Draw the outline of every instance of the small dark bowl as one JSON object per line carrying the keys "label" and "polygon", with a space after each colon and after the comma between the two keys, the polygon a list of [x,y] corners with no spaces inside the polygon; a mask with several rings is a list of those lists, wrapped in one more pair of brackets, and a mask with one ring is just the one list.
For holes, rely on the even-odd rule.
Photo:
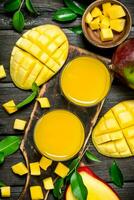
{"label": "small dark bowl", "polygon": [[[83,32],[88,41],[94,45],[95,46],[102,48],[112,48],[117,46],[123,42],[129,35],[132,25],[132,19],[129,11],[128,10],[125,5],[120,2],[116,0],[98,0],[96,1],[95,1],[91,4],[88,7],[83,15],[82,22],[82,26]],[[91,28],[86,24],[85,19],[87,14],[92,11],[94,7],[101,7],[102,4],[108,2],[109,2],[113,4],[121,5],[125,11],[126,12],[126,16],[124,17],[126,20],[126,24],[124,30],[120,33],[118,33],[114,31],[114,36],[113,40],[104,42],[102,40],[101,42],[100,33],[99,35],[100,30],[95,31],[91,30]]]}

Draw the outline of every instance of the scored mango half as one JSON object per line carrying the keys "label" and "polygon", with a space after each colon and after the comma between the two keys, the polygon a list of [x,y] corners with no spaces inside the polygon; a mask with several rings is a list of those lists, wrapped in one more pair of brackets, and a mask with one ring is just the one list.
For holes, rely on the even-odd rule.
{"label": "scored mango half", "polygon": [[96,126],[93,131],[92,135],[92,139],[93,143],[98,151],[102,154],[106,156],[113,157],[119,157],[117,158],[125,157],[129,157],[134,155],[134,100],[127,100],[129,101],[125,101],[121,102],[113,107],[101,118]]}
{"label": "scored mango half", "polygon": [[63,65],[67,58],[69,46],[68,41],[66,36],[63,32],[58,26],[47,24],[48,25],[44,25],[36,27],[30,30],[23,34],[21,38],[16,42],[16,46],[13,49],[11,54],[10,67],[10,71],[11,77],[16,86],[22,89],[26,90],[31,89],[33,82],[34,82],[39,86],[46,82],[47,81],[58,72]]}

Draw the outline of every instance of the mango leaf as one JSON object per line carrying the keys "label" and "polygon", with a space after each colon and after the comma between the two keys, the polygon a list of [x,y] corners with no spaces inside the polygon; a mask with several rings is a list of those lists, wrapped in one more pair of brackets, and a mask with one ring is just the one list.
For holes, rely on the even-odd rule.
{"label": "mango leaf", "polygon": [[63,195],[62,189],[64,185],[64,179],[62,178],[58,178],[55,183],[54,186],[53,193],[55,198],[60,199],[64,196]]}
{"label": "mango leaf", "polygon": [[76,171],[76,169],[79,165],[80,160],[79,157],[75,159],[70,163],[69,168],[70,170],[67,176],[69,176],[75,169]]}
{"label": "mango leaf", "polygon": [[102,161],[90,152],[91,151],[86,151],[86,153],[85,154],[88,159],[96,162],[100,162]]}
{"label": "mango leaf", "polygon": [[2,152],[0,152],[0,166],[4,161],[4,153]]}
{"label": "mango leaf", "polygon": [[17,136],[9,136],[4,139],[0,141],[0,153],[3,153],[4,155],[4,157],[6,157],[16,152],[19,148],[21,142],[21,138]]}
{"label": "mango leaf", "polygon": [[17,10],[17,8],[18,10],[21,4],[21,0],[9,0],[5,2],[4,7],[5,11],[9,12],[13,12]]}
{"label": "mango leaf", "polygon": [[23,13],[22,12],[18,10],[18,11],[15,12],[13,16],[12,23],[13,23],[13,27],[14,27],[16,31],[21,32],[22,32],[22,31],[24,27],[24,22],[25,24]]}
{"label": "mango leaf", "polygon": [[3,181],[0,181],[0,187],[6,186],[5,185]]}
{"label": "mango leaf", "polygon": [[87,200],[87,198],[88,192],[86,187],[83,182],[81,175],[76,171],[75,171],[71,177],[71,180],[70,180],[72,192],[75,198],[77,198],[77,200]]}
{"label": "mango leaf", "polygon": [[32,94],[25,99],[23,101],[16,105],[17,109],[19,109],[25,106],[33,101],[37,96],[39,92],[39,88],[36,83],[33,83],[32,86],[32,92],[33,90]]}
{"label": "mango leaf", "polygon": [[86,7],[83,3],[73,0],[64,0],[65,5],[71,10],[77,14],[82,15],[83,15],[84,11],[85,11]]}
{"label": "mango leaf", "polygon": [[113,162],[110,168],[109,169],[109,174],[112,181],[115,185],[121,188],[123,187],[124,181],[123,175],[120,168],[119,167],[116,162],[117,161],[113,161]]}
{"label": "mango leaf", "polygon": [[53,20],[55,20],[61,22],[66,22],[74,20],[77,18],[77,14],[76,14],[71,10],[68,8],[61,8],[59,9],[55,12],[53,16]]}
{"label": "mango leaf", "polygon": [[26,0],[25,3],[27,10],[33,14],[38,14],[37,11],[34,7],[31,0]]}
{"label": "mango leaf", "polygon": [[80,25],[76,26],[75,26],[71,28],[70,29],[70,30],[78,35],[83,33],[82,26]]}

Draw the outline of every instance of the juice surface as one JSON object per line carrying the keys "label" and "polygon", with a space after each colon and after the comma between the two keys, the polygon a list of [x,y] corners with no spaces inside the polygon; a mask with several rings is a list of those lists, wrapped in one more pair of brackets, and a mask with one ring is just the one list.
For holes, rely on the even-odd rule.
{"label": "juice surface", "polygon": [[82,106],[91,106],[95,105],[101,101],[107,94],[109,90],[110,86],[110,75],[107,68],[106,67],[101,61],[95,58],[82,56],[82,57],[75,58],[75,59],[68,63],[66,67],[63,70],[61,76],[60,83],[63,93],[67,98],[67,99],[76,104]]}
{"label": "juice surface", "polygon": [[39,119],[35,127],[34,134],[34,141],[36,146],[40,153],[49,158],[53,160],[60,161],[67,160],[71,158],[76,154],[78,153],[82,146],[84,141],[84,128],[82,123],[77,116],[70,112],[65,110],[60,109],[58,110],[54,110],[49,112]]}

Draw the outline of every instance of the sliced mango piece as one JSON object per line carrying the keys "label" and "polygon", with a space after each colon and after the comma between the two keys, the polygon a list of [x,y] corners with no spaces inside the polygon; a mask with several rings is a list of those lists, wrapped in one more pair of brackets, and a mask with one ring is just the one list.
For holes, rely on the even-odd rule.
{"label": "sliced mango piece", "polygon": [[0,65],[0,79],[5,78],[6,77],[6,73],[3,65]]}
{"label": "sliced mango piece", "polygon": [[97,18],[92,21],[91,20],[90,27],[93,31],[94,30],[98,30],[100,27],[100,18],[98,16]]}
{"label": "sliced mango piece", "polygon": [[108,17],[104,17],[101,21],[100,26],[101,29],[105,28],[109,28],[110,24],[110,21]]}
{"label": "sliced mango piece", "polygon": [[99,16],[101,22],[106,16],[104,16],[103,14]]}
{"label": "sliced mango piece", "polygon": [[93,18],[90,12],[88,12],[87,16],[86,14],[85,22],[88,24],[90,24],[90,23],[93,19]]}
{"label": "sliced mango piece", "polygon": [[45,178],[43,181],[44,187],[47,191],[48,190],[54,189],[54,185],[53,181],[51,177],[47,177],[49,178]]}
{"label": "sliced mango piece", "polygon": [[31,175],[36,176],[42,175],[41,174],[39,162],[33,162],[35,163],[30,163],[30,167]]}
{"label": "sliced mango piece", "polygon": [[56,167],[54,172],[56,172],[54,173],[63,178],[68,174],[69,170],[69,168],[60,162],[59,162]]}
{"label": "sliced mango piece", "polygon": [[109,9],[111,8],[111,4],[112,3],[108,2],[103,4],[102,3],[103,13],[105,16],[109,16]]}
{"label": "sliced mango piece", "polygon": [[19,119],[15,119],[13,128],[17,130],[24,130],[27,122],[24,120]]}
{"label": "sliced mango piece", "polygon": [[113,33],[111,29],[109,28],[102,28],[100,34],[101,40],[104,41],[109,41],[113,39]]}
{"label": "sliced mango piece", "polygon": [[14,101],[12,100],[11,100],[7,102],[2,105],[6,111],[10,114],[11,114],[17,111],[17,108]]}
{"label": "sliced mango piece", "polygon": [[99,17],[101,14],[102,16],[102,14],[101,10],[97,7],[95,7],[91,12],[91,16],[94,18]]}
{"label": "sliced mango piece", "polygon": [[5,198],[6,197],[11,197],[11,187],[9,186],[5,186],[1,187],[1,197]]}
{"label": "sliced mango piece", "polygon": [[117,32],[122,32],[124,29],[126,21],[125,19],[113,19],[115,20],[110,20],[110,25],[111,29]]}
{"label": "sliced mango piece", "polygon": [[17,174],[21,176],[22,176],[28,173],[28,169],[27,168],[23,162],[20,162],[16,164],[11,167],[13,172],[16,174]]}
{"label": "sliced mango piece", "polygon": [[37,98],[37,100],[40,104],[41,108],[50,108],[50,106],[51,106],[49,101],[47,97],[39,97],[41,98]]}
{"label": "sliced mango piece", "polygon": [[126,12],[124,10],[122,6],[114,4],[114,5],[111,6],[108,10],[108,14],[111,20],[112,19],[116,19],[121,18],[125,16],[126,16]]}
{"label": "sliced mango piece", "polygon": [[[129,101],[125,101],[121,102],[110,109],[100,120],[94,129],[92,135],[92,140],[97,150],[102,154],[111,157],[129,157],[134,155],[134,117],[133,112],[134,104],[134,100],[127,100]],[[109,120],[109,124],[108,126],[108,121],[106,120]]]}
{"label": "sliced mango piece", "polygon": [[48,167],[51,166],[52,162],[53,161],[43,156],[42,157],[39,163],[40,167],[44,170],[47,170]]}
{"label": "sliced mango piece", "polygon": [[58,72],[63,65],[66,60],[68,53],[69,46],[67,38],[63,32],[58,26],[52,25],[46,24],[48,25],[44,25],[36,27],[30,30],[23,34],[21,38],[16,42],[16,46],[14,47],[11,55],[10,66],[10,72],[12,79],[16,86],[17,86],[22,89],[26,90],[31,89],[33,81],[34,82],[36,82],[39,86],[49,80],[54,74]]}
{"label": "sliced mango piece", "polygon": [[42,189],[40,186],[31,186],[30,189],[31,199],[34,200],[39,200],[44,199],[44,198],[43,194]]}

